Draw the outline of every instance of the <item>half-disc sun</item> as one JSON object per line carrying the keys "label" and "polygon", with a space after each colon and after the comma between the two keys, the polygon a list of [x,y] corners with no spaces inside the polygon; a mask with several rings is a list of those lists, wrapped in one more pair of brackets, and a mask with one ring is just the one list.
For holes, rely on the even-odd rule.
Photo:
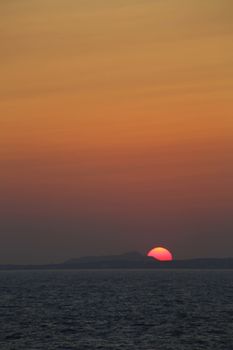
{"label": "half-disc sun", "polygon": [[152,257],[157,260],[162,261],[172,261],[173,259],[172,253],[167,249],[162,247],[155,247],[149,251],[147,255],[148,257]]}

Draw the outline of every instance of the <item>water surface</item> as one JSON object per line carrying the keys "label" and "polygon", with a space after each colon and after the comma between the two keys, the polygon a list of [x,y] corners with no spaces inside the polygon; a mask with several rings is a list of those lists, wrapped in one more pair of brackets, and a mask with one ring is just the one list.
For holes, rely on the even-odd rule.
{"label": "water surface", "polygon": [[200,350],[233,350],[233,271],[196,271],[120,270],[82,271],[75,270],[71,271],[0,271],[0,349],[9,350],[59,349],[64,350],[136,349],[145,350]]}

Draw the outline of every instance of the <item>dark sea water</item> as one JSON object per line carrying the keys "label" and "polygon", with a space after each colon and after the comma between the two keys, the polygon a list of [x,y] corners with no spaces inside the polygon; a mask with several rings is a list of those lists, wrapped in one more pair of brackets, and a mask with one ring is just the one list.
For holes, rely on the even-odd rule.
{"label": "dark sea water", "polygon": [[66,350],[119,349],[172,350],[180,349],[195,350],[233,350],[233,271],[172,271],[128,270],[74,271],[0,271],[0,350],[10,350],[57,349]]}

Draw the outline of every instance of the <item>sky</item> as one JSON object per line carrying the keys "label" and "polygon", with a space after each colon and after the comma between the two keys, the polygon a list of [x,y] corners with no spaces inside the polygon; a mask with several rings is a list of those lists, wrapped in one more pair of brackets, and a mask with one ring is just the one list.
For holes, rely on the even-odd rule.
{"label": "sky", "polygon": [[71,258],[88,255],[116,254],[132,251],[146,252],[156,245],[170,249],[176,259],[199,257],[222,257],[233,256],[233,52],[233,0],[52,0],[0,0],[0,243],[0,263],[37,263],[58,262]]}

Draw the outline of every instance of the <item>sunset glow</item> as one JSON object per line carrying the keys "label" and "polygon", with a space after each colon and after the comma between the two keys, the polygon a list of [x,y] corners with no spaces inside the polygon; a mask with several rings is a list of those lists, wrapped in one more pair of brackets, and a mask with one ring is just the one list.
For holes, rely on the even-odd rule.
{"label": "sunset glow", "polygon": [[172,261],[173,259],[173,257],[170,251],[162,247],[156,247],[149,251],[147,255],[148,257],[152,257],[157,260],[162,261]]}
{"label": "sunset glow", "polygon": [[232,101],[233,52],[232,48],[233,34],[233,1],[227,0],[170,0],[164,1],[102,0],[98,1],[84,0],[25,0],[21,1],[0,1],[1,26],[0,93],[0,262],[29,262],[60,261],[69,257],[128,251],[145,251],[159,241],[173,248],[177,259],[199,256],[230,256],[232,252],[233,210],[233,105]]}

